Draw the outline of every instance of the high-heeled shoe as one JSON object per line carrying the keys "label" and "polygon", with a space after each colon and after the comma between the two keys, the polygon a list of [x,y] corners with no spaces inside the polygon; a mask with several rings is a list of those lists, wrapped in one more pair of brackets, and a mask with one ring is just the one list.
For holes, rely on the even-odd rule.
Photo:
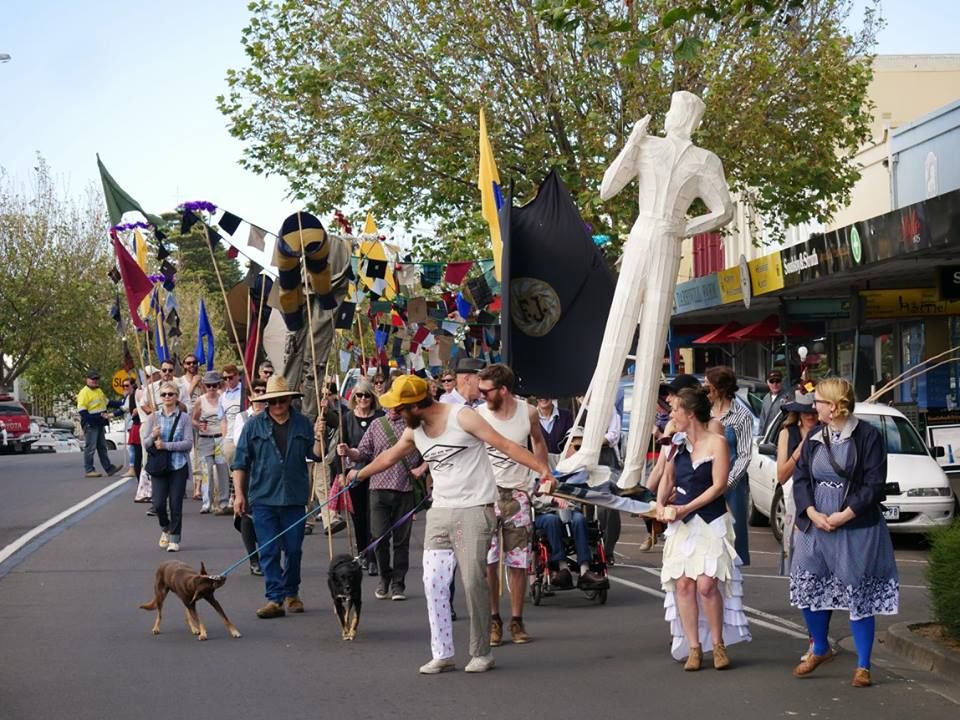
{"label": "high-heeled shoe", "polygon": [[703,652],[701,646],[691,647],[684,668],[685,671],[698,671],[701,667]]}

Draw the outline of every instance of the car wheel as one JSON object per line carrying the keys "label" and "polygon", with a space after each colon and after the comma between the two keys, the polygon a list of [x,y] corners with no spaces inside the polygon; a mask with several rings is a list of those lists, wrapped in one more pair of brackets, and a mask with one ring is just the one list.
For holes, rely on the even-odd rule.
{"label": "car wheel", "polygon": [[783,538],[786,510],[782,487],[778,484],[775,490],[770,511],[770,523],[773,535],[778,543],[782,543]]}
{"label": "car wheel", "polygon": [[748,524],[751,526],[763,526],[767,524],[767,519],[755,506],[752,499],[752,494],[750,494],[748,488]]}
{"label": "car wheel", "polygon": [[108,450],[113,451],[117,450],[117,446],[115,442],[111,440],[106,440],[106,445]]}

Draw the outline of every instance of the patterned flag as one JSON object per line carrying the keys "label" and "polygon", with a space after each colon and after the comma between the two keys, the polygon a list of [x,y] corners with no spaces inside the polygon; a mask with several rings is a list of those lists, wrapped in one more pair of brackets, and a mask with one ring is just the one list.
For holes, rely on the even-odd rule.
{"label": "patterned flag", "polygon": [[135,328],[146,332],[147,328],[137,312],[137,307],[150,293],[154,286],[129,253],[121,244],[114,233],[112,240],[132,319]]}
{"label": "patterned flag", "polygon": [[[194,353],[197,357],[198,363],[206,364],[208,370],[213,370],[214,366],[214,355],[215,349],[213,332],[205,307],[203,299],[201,298],[198,323],[198,334],[196,346]],[[206,352],[205,352],[203,340],[206,337]]]}

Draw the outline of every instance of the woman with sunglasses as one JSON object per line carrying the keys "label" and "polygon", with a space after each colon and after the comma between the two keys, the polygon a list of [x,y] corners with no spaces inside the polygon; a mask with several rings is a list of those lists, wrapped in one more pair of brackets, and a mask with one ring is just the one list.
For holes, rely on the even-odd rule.
{"label": "woman with sunglasses", "polygon": [[[343,415],[343,436],[341,440],[351,448],[357,448],[365,432],[375,420],[385,414],[379,406],[372,383],[362,377],[357,383],[349,398],[349,411]],[[369,483],[359,483],[349,490],[353,508],[353,519],[356,532],[358,549],[362,549],[371,543],[370,522]],[[371,552],[368,557],[364,556],[360,558],[361,565],[367,568],[371,576],[379,575],[375,555]],[[345,475],[348,469],[361,467],[339,457],[338,461],[342,463],[339,471]]]}
{"label": "woman with sunglasses", "polygon": [[817,383],[814,402],[823,428],[811,432],[800,450],[793,476],[797,518],[790,578],[790,604],[801,609],[814,647],[792,671],[795,677],[804,677],[834,657],[828,638],[832,610],[848,610],[858,661],[851,683],[855,687],[871,686],[870,663],[875,631],[875,615],[899,613],[899,580],[891,539],[881,511],[887,475],[887,453],[880,430],[854,416],[855,400],[854,387],[844,378],[828,378]]}
{"label": "woman with sunglasses", "polygon": [[[207,481],[202,490],[202,500],[201,514],[208,514],[213,510],[228,507],[229,495],[228,469],[223,451],[223,439],[218,411],[221,382],[221,375],[216,371],[207,371],[203,377],[204,392],[193,405],[192,422],[197,431],[199,454],[205,469]],[[215,476],[219,499],[214,508],[214,494]]]}
{"label": "woman with sunglasses", "polygon": [[151,476],[152,484],[153,511],[157,516],[162,532],[158,545],[169,552],[178,552],[181,538],[182,522],[182,508],[189,468],[189,454],[193,445],[193,435],[189,419],[179,408],[180,388],[173,381],[161,381],[158,394],[161,402],[158,411],[151,414],[143,422],[141,436],[145,450],[153,447],[170,453],[169,463],[170,473]]}

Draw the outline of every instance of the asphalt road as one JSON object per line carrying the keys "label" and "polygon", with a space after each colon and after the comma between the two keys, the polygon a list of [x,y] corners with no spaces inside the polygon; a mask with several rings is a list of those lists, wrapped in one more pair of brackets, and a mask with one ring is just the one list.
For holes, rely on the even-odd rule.
{"label": "asphalt road", "polygon": [[[238,569],[217,596],[245,637],[232,640],[210,607],[199,608],[211,638],[203,644],[188,633],[178,601],[170,596],[161,635],[150,634],[153,615],[136,607],[151,598],[154,569],[169,556],[155,546],[160,530],[133,499],[132,482],[0,569],[0,718],[156,718],[335,717],[341,719],[415,716],[419,720],[518,716],[615,718],[630,714],[656,713],[662,717],[746,713],[746,717],[891,718],[955,718],[960,691],[884,654],[881,631],[874,660],[875,687],[860,691],[849,686],[856,659],[847,649],[810,679],[796,680],[789,673],[805,646],[799,613],[788,606],[786,581],[776,575],[776,548],[767,528],[751,529],[753,560],[745,586],[754,642],[731,647],[732,670],[686,673],[671,659],[656,570],[660,552],[640,553],[638,546],[645,536],[641,521],[626,517],[607,605],[599,606],[575,591],[556,594],[524,612],[532,644],[495,649],[497,667],[491,674],[420,676],[416,668],[430,657],[418,551],[412,554],[407,602],[377,601],[373,579],[364,583],[364,610],[357,642],[342,643],[326,589],[327,547],[325,536],[306,537],[302,596],[308,612],[266,622],[253,613],[263,601],[263,580]],[[113,481],[83,479],[79,455],[0,457],[0,545]],[[228,517],[199,516],[199,503],[187,501],[181,559],[216,573],[243,556],[242,544]],[[923,619],[928,614],[923,575],[926,554],[922,544],[896,540],[903,587],[900,620]],[[467,622],[454,623],[459,668],[466,664]],[[842,647],[849,649],[847,619],[839,613],[832,629]],[[424,523],[419,519],[413,534],[419,551]],[[335,551],[345,551],[345,540],[337,538]],[[455,609],[464,617],[461,591]]]}

